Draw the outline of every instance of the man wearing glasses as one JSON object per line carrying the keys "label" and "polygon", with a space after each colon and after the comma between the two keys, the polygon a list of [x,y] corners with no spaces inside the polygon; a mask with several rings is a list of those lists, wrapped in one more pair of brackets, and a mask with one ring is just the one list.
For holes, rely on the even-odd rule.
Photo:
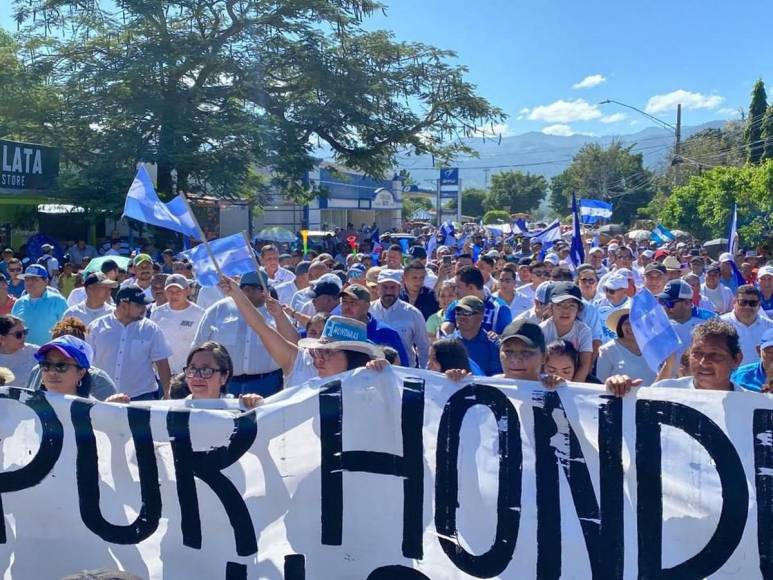
{"label": "man wearing glasses", "polygon": [[[232,298],[226,297],[207,308],[200,322],[193,343],[194,347],[210,340],[220,343],[228,350],[234,365],[233,377],[228,383],[228,392],[236,397],[246,393],[254,393],[266,397],[281,390],[283,383],[282,371],[279,365],[269,354],[259,336],[248,327]],[[297,335],[291,323],[283,313],[276,318],[270,314],[266,306],[268,296],[268,280],[264,272],[253,271],[244,274],[239,281],[240,287],[255,308],[259,310],[268,323],[286,338],[294,334],[297,341]]]}
{"label": "man wearing glasses", "polygon": [[8,289],[8,293],[15,298],[20,298],[23,294],[25,290],[24,280],[21,277],[23,271],[23,267],[20,260],[12,257],[7,262],[7,274],[9,278]]}
{"label": "man wearing glasses", "polygon": [[672,325],[682,344],[676,352],[676,360],[679,361],[684,351],[691,346],[693,328],[706,321],[693,315],[693,306],[692,302],[693,290],[689,284],[682,280],[672,280],[667,283],[663,292],[657,295],[658,301],[665,311]]}
{"label": "man wearing glasses", "polygon": [[759,315],[761,298],[760,291],[752,285],[741,285],[738,289],[734,306],[732,312],[722,315],[721,318],[732,325],[738,332],[744,364],[757,363],[761,359],[756,347],[761,343],[762,334],[773,327],[773,320]]}
{"label": "man wearing glasses", "polygon": [[602,328],[602,343],[617,338],[616,334],[608,328],[606,321],[610,314],[615,311],[629,306],[628,298],[629,280],[625,275],[617,273],[607,277],[603,283],[604,297],[597,302],[600,323]]}

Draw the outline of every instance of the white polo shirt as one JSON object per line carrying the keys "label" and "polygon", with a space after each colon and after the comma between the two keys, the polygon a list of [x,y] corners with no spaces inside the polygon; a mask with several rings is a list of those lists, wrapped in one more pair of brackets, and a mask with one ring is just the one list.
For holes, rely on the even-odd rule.
{"label": "white polo shirt", "polygon": [[405,366],[416,367],[418,358],[419,368],[426,368],[429,354],[430,343],[426,333],[426,324],[423,316],[419,310],[407,302],[398,299],[391,307],[385,309],[380,300],[372,301],[369,312],[374,318],[389,325],[398,332],[408,355],[410,361],[400,361]]}
{"label": "white polo shirt", "polygon": [[758,314],[755,320],[751,325],[747,325],[738,320],[734,312],[730,312],[719,317],[723,320],[733,325],[738,333],[741,350],[743,354],[743,359],[741,364],[746,364],[759,362],[760,358],[757,352],[756,347],[760,344],[762,335],[765,331],[773,327],[773,321]]}
{"label": "white polo shirt", "polygon": [[124,325],[112,314],[97,319],[89,325],[87,340],[94,350],[93,365],[105,371],[114,381],[117,392],[133,397],[156,391],[158,387],[153,363],[167,359],[173,354],[161,330],[154,322],[146,318]]}
{"label": "white polo shirt", "polygon": [[187,307],[181,310],[173,310],[167,303],[153,310],[150,319],[157,324],[162,331],[172,351],[169,361],[172,374],[182,373],[188,355],[193,345],[193,341],[200,322],[204,314],[204,309],[191,302]]}
{"label": "white polo shirt", "polygon": [[[247,325],[232,298],[224,298],[214,304],[206,310],[200,322],[192,343],[199,344],[211,340],[222,344],[226,349],[231,357],[234,368],[234,376],[245,375],[264,374],[278,370],[279,366],[270,355],[259,336]],[[275,327],[275,321],[263,306],[259,310],[269,325]]]}
{"label": "white polo shirt", "polygon": [[87,306],[85,300],[67,309],[61,318],[74,317],[79,319],[87,326],[92,322],[98,318],[112,313],[116,309],[112,304],[105,303],[100,308],[92,309]]}

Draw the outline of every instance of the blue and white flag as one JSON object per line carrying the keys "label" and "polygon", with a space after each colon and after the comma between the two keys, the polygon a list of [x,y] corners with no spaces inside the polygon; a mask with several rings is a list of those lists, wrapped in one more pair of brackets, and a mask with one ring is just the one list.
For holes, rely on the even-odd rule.
{"label": "blue and white flag", "polygon": [[631,302],[630,321],[635,338],[643,356],[648,365],[653,371],[657,372],[664,361],[672,354],[678,350],[682,343],[665,312],[653,294],[644,287],[633,297]]}
{"label": "blue and white flag", "polygon": [[[613,211],[612,204],[598,200],[592,199],[581,199],[579,202],[581,218],[582,217],[582,224],[594,224],[601,220],[607,220],[611,219]],[[573,201],[575,195],[573,192]]]}
{"label": "blue and white flag", "polygon": [[735,255],[738,250],[738,243],[739,241],[737,231],[737,204],[734,204],[733,212],[732,212],[728,235],[728,246],[727,250],[735,259]]}
{"label": "blue and white flag", "polygon": [[560,221],[557,219],[543,229],[532,233],[531,236],[531,243],[539,242],[543,244],[550,242],[551,243],[562,239],[561,236]]}
{"label": "blue and white flag", "polygon": [[[247,240],[243,233],[239,233],[209,242],[210,249],[223,273],[228,276],[234,276],[257,270],[257,265]],[[218,273],[204,244],[202,244],[181,253],[192,263],[194,273],[197,280],[202,286],[215,286],[219,281]]]}
{"label": "blue and white flag", "polygon": [[591,244],[591,248],[600,247],[600,234],[599,229],[595,230],[592,239]]}
{"label": "blue and white flag", "polygon": [[583,242],[581,234],[581,228],[580,219],[578,213],[576,195],[573,191],[572,196],[572,208],[573,222],[572,237],[569,256],[575,268],[584,263],[585,257]]}
{"label": "blue and white flag", "polygon": [[426,246],[427,258],[431,260],[434,252],[437,248],[437,237],[436,233],[432,233],[429,237]]}
{"label": "blue and white flag", "polygon": [[144,166],[140,167],[128,192],[124,207],[123,216],[132,218],[144,223],[175,231],[200,241],[203,241],[196,219],[192,214],[185,200],[179,195],[168,203],[164,203],[159,199],[152,182],[150,176]]}
{"label": "blue and white flag", "polygon": [[528,228],[526,222],[522,219],[518,219],[512,224],[511,228],[514,235],[528,235]]}
{"label": "blue and white flag", "polygon": [[377,228],[372,232],[370,239],[374,247],[380,243],[380,230],[381,229]]}
{"label": "blue and white flag", "polygon": [[650,238],[654,241],[659,244],[663,244],[667,243],[676,239],[673,233],[661,224],[657,224],[655,228],[651,231]]}
{"label": "blue and white flag", "polygon": [[453,223],[450,221],[446,221],[441,225],[439,230],[443,240],[443,244],[450,247],[454,247],[456,244],[455,232]]}

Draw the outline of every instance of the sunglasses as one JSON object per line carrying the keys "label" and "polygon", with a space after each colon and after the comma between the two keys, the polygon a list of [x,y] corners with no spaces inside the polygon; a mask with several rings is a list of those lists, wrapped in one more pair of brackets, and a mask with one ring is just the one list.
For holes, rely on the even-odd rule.
{"label": "sunglasses", "polygon": [[742,307],[747,306],[752,307],[756,307],[760,304],[760,300],[748,300],[741,299],[737,300],[738,305]]}
{"label": "sunglasses", "polygon": [[673,309],[676,305],[680,303],[685,302],[685,300],[659,300],[659,304],[669,309]]}
{"label": "sunglasses", "polygon": [[593,284],[597,283],[597,279],[595,278],[579,278],[579,282],[582,284]]}
{"label": "sunglasses", "polygon": [[24,329],[20,331],[10,332],[5,335],[14,337],[18,340],[20,340],[28,335],[29,331],[27,328]]}
{"label": "sunglasses", "polygon": [[43,372],[49,372],[53,371],[58,374],[63,374],[67,372],[71,367],[75,368],[79,368],[78,365],[72,363],[60,362],[55,363],[47,361],[43,361],[39,363],[39,364]]}

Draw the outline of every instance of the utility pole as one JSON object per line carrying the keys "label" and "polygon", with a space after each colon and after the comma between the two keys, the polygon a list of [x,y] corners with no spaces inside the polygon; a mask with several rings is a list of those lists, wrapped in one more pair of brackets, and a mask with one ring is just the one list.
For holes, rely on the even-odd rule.
{"label": "utility pole", "polygon": [[487,189],[488,191],[489,183],[489,175],[490,169],[486,168],[487,169],[484,169],[484,176],[485,189]]}
{"label": "utility pole", "polygon": [[675,131],[675,155],[680,155],[681,139],[681,104],[677,104],[677,111]]}

